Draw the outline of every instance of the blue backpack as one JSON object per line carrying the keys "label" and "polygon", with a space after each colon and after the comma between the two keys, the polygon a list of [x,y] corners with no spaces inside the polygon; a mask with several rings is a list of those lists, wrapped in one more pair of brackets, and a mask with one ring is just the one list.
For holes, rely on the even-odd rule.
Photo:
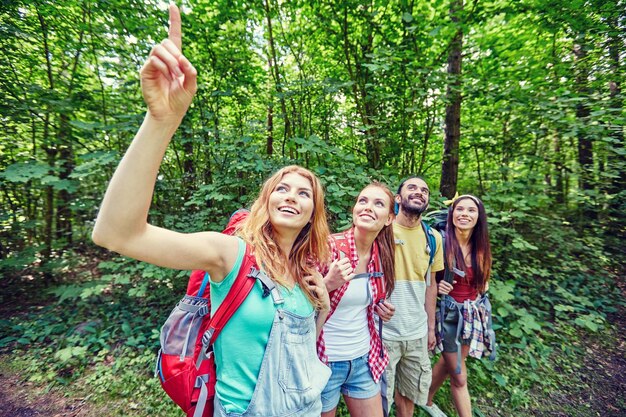
{"label": "blue backpack", "polygon": [[432,227],[422,219],[421,223],[426,237],[427,243],[427,249],[429,256],[429,266],[427,271],[427,275],[426,279],[427,285],[430,285],[430,277],[431,269],[436,251],[437,247],[436,246],[436,239]]}

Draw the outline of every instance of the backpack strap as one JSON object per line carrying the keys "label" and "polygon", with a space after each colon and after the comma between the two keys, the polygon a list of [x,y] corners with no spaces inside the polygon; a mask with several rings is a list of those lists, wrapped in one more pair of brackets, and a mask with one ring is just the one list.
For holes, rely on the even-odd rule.
{"label": "backpack strap", "polygon": [[429,262],[426,274],[425,280],[428,287],[431,283],[431,269],[434,259],[436,251],[436,239],[431,227],[424,221],[422,219],[421,223],[425,236],[427,245],[426,249],[429,255]]}
{"label": "backpack strap", "polygon": [[373,241],[373,247],[372,256],[376,257],[378,271],[371,274],[374,278],[381,278],[374,281],[377,291],[379,297],[383,297],[384,300],[385,290],[386,290],[385,285],[384,276],[382,263],[378,246],[377,241]]}
{"label": "backpack strap", "polygon": [[339,234],[332,234],[331,237],[335,244],[339,252],[339,256],[341,260],[342,259],[346,257],[348,257],[349,250],[349,246],[347,240],[344,235],[343,233]]}
{"label": "backpack strap", "polygon": [[[350,251],[348,241],[345,237],[343,233],[331,235],[331,239],[332,238],[339,253],[339,259],[347,258]],[[378,253],[377,246],[375,249],[378,260],[378,272],[368,273],[368,272],[357,274],[351,280],[360,279],[379,278],[383,276],[382,271],[382,265]],[[384,294],[384,283],[380,280],[375,280],[375,285],[377,288],[379,294]],[[369,292],[369,284],[368,286],[368,294]]]}
{"label": "backpack strap", "polygon": [[238,274],[235,279],[231,288],[223,301],[210,320],[208,328],[204,333],[202,337],[202,344],[203,346],[196,363],[196,368],[199,368],[202,361],[210,356],[212,346],[215,341],[228,321],[237,310],[251,291],[258,277],[259,272],[255,267],[255,259],[246,245],[246,250],[242,264]]}
{"label": "backpack strap", "polygon": [[[245,299],[252,289],[257,279],[253,275],[255,268],[251,265],[250,272],[244,275],[240,272],[237,276],[232,286],[224,300],[211,318],[209,323],[209,327],[203,336],[203,342],[206,337],[209,343],[213,344],[223,328]],[[249,253],[246,247],[246,259],[241,269],[247,268]]]}

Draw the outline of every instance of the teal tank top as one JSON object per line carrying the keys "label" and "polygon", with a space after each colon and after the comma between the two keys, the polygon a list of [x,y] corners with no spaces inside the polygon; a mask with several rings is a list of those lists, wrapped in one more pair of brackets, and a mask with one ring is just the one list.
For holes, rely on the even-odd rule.
{"label": "teal tank top", "polygon": [[[242,413],[246,410],[254,391],[277,308],[274,304],[271,296],[263,297],[262,283],[258,279],[251,292],[223,329],[214,344],[214,351],[217,377],[216,394],[224,408],[227,412]],[[243,240],[239,239],[237,259],[232,269],[221,282],[210,281],[211,314],[213,314],[225,298],[239,272],[245,253],[246,245]],[[280,307],[302,317],[309,316],[313,311],[313,307],[298,284],[292,290],[278,286],[285,301]]]}

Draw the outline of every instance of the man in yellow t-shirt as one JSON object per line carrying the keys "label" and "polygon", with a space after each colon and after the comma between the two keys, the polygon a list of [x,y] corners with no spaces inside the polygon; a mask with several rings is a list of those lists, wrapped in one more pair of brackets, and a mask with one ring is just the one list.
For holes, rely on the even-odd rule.
{"label": "man in yellow t-shirt", "polygon": [[426,403],[432,376],[432,371],[428,352],[434,349],[436,341],[435,336],[435,312],[437,293],[435,273],[444,269],[442,242],[441,234],[432,229],[436,242],[436,249],[432,265],[429,265],[430,257],[430,250],[425,232],[421,222],[421,216],[428,206],[430,193],[427,183],[421,177],[411,177],[401,183],[395,198],[398,208],[398,213],[393,225],[396,243],[395,254],[395,288],[390,297],[390,302],[396,306],[396,312],[390,321],[385,323],[383,330],[383,340],[389,352],[390,362],[386,371],[387,385],[387,398],[390,403],[396,401],[396,417],[413,417],[415,404],[422,405]]}

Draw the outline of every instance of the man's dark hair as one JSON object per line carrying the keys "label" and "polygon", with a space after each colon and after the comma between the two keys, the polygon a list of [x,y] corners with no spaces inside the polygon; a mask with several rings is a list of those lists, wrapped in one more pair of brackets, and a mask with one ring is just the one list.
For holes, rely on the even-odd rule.
{"label": "man's dark hair", "polygon": [[403,179],[398,188],[396,194],[400,194],[401,190],[403,186],[406,182],[407,181],[411,179],[419,179],[423,181],[427,184],[429,183],[421,176],[417,175],[413,175]]}

